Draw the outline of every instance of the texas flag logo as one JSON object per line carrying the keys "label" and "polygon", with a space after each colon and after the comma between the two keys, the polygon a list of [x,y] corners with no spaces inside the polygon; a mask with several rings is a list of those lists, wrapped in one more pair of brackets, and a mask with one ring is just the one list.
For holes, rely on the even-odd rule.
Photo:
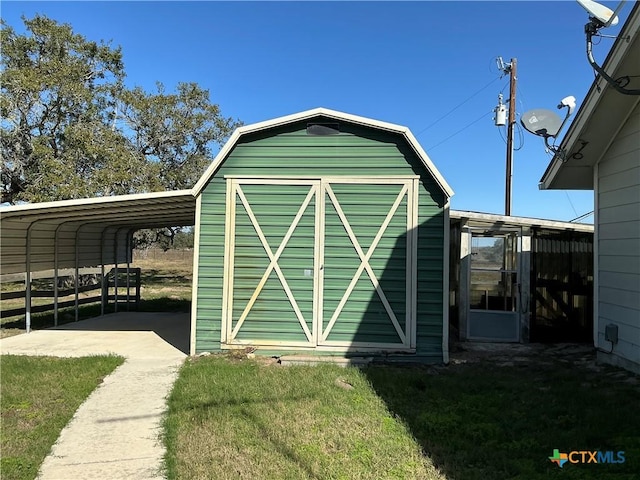
{"label": "texas flag logo", "polygon": [[548,457],[552,462],[557,464],[561,469],[568,460],[568,454],[564,453],[560,453],[558,449],[554,449],[553,452],[553,456],[549,457]]}

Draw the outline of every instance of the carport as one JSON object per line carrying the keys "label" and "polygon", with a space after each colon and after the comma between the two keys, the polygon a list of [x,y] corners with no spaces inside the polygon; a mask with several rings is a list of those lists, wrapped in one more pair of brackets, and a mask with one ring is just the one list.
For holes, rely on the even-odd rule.
{"label": "carport", "polygon": [[[97,267],[101,269],[103,283],[105,276],[105,265],[114,265],[116,273],[120,265],[128,271],[130,267],[133,232],[141,229],[195,225],[196,200],[191,190],[162,192],[82,199],[2,207],[0,211],[2,226],[0,230],[0,257],[2,268],[1,275],[25,274],[25,310],[26,332],[31,331],[31,310],[32,276],[34,272],[53,270],[54,283],[54,317],[57,324],[58,308],[58,274],[63,269],[73,269],[75,273],[74,289],[76,319],[78,318],[79,296],[78,274],[83,267]],[[101,310],[103,315],[108,298],[102,295]]]}

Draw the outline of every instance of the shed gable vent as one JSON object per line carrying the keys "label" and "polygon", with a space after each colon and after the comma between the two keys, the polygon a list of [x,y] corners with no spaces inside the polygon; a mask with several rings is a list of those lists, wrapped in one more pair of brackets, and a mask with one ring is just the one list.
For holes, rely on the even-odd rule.
{"label": "shed gable vent", "polygon": [[340,132],[340,127],[339,123],[308,123],[307,126],[307,135],[338,135]]}

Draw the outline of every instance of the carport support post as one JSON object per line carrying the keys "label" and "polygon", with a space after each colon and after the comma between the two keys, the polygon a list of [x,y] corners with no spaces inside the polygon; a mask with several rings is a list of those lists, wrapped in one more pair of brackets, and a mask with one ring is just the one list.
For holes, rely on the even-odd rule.
{"label": "carport support post", "polygon": [[105,297],[108,292],[108,281],[105,281],[105,275],[104,252],[104,241],[105,233],[109,227],[105,227],[101,233],[100,248],[101,277],[101,315],[103,316],[105,313]]}
{"label": "carport support post", "polygon": [[[448,200],[444,207],[445,224],[444,233],[443,278],[443,339],[442,343],[443,355],[443,362],[449,365],[449,345],[450,323],[449,313],[450,291],[450,251],[451,253],[450,236],[451,232],[450,225],[450,204]],[[417,279],[417,272],[413,277]],[[416,228],[412,231],[417,234]],[[417,184],[415,189],[417,192]]]}
{"label": "carport support post", "polygon": [[531,307],[530,303],[531,293],[531,240],[532,234],[531,229],[527,227],[523,227],[521,235],[521,240],[518,263],[520,271],[519,274],[519,284],[520,336],[520,343],[529,343],[530,339],[530,329]]}
{"label": "carport support post", "polygon": [[116,229],[114,237],[114,312],[118,312],[118,239],[119,229]]}
{"label": "carport support post", "polygon": [[75,306],[75,321],[77,322],[79,319],[79,237],[80,227],[76,230],[75,239],[75,280],[74,284]]}
{"label": "carport support post", "polygon": [[459,282],[460,288],[460,293],[458,301],[459,335],[461,341],[467,340],[470,297],[469,290],[470,282],[471,242],[471,230],[465,227],[466,221],[462,220],[460,232],[460,278]]}
{"label": "carport support post", "polygon": [[127,257],[126,274],[126,286],[127,292],[126,296],[127,306],[127,311],[131,310],[130,309],[130,275],[130,252],[131,240],[130,242],[131,235],[131,231],[128,231],[126,241],[126,253]]}
{"label": "carport support post", "polygon": [[[25,275],[25,315],[26,329],[26,333],[30,333],[31,329],[31,273],[28,266]],[[27,257],[30,255],[27,253]],[[26,262],[29,263],[29,260]]]}
{"label": "carport support post", "polygon": [[34,223],[31,223],[27,230],[26,245],[25,268],[25,321],[26,325],[25,327],[26,333],[30,333],[31,329],[31,258],[31,229]]}
{"label": "carport support post", "polygon": [[135,286],[136,290],[135,297],[135,303],[136,309],[138,309],[140,305],[141,292],[140,294],[141,286],[140,287],[141,278],[141,269],[136,267],[135,271],[136,279]]}
{"label": "carport support post", "polygon": [[59,267],[58,246],[58,236],[59,230],[62,224],[60,224],[56,229],[54,235],[54,280],[53,284],[54,292],[54,326],[58,326],[58,302],[59,292],[58,283],[59,279],[58,272]]}

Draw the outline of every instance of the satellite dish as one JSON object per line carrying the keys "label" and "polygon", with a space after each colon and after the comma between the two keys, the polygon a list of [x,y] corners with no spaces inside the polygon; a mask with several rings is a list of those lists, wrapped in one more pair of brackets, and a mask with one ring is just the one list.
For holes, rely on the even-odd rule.
{"label": "satellite dish", "polygon": [[[626,88],[620,84],[618,80],[610,76],[595,60],[592,49],[594,36],[600,36],[598,32],[601,28],[605,28],[618,23],[617,13],[620,12],[626,0],[620,1],[614,13],[608,8],[592,0],[576,0],[589,14],[589,22],[585,26],[587,58],[592,67],[610,86],[618,92],[627,95],[640,95],[640,88],[630,89]],[[632,77],[623,75],[618,78],[630,78]]]}
{"label": "satellite dish", "polygon": [[588,12],[590,16],[600,22],[604,26],[610,26],[618,24],[618,18],[611,9],[592,0],[577,0],[578,3]]}
{"label": "satellite dish", "polygon": [[556,154],[562,151],[553,144],[549,145],[549,138],[556,138],[573,112],[576,106],[576,100],[574,96],[569,96],[562,99],[560,103],[557,107],[558,109],[567,108],[566,116],[562,120],[554,111],[543,109],[537,109],[528,111],[521,115],[521,123],[524,128],[531,133],[538,136],[544,137],[545,144],[548,150],[552,151]]}
{"label": "satellite dish", "polygon": [[545,109],[537,109],[528,111],[521,115],[521,123],[524,128],[531,133],[545,138],[554,137],[559,133],[563,124],[563,120],[553,111]]}

